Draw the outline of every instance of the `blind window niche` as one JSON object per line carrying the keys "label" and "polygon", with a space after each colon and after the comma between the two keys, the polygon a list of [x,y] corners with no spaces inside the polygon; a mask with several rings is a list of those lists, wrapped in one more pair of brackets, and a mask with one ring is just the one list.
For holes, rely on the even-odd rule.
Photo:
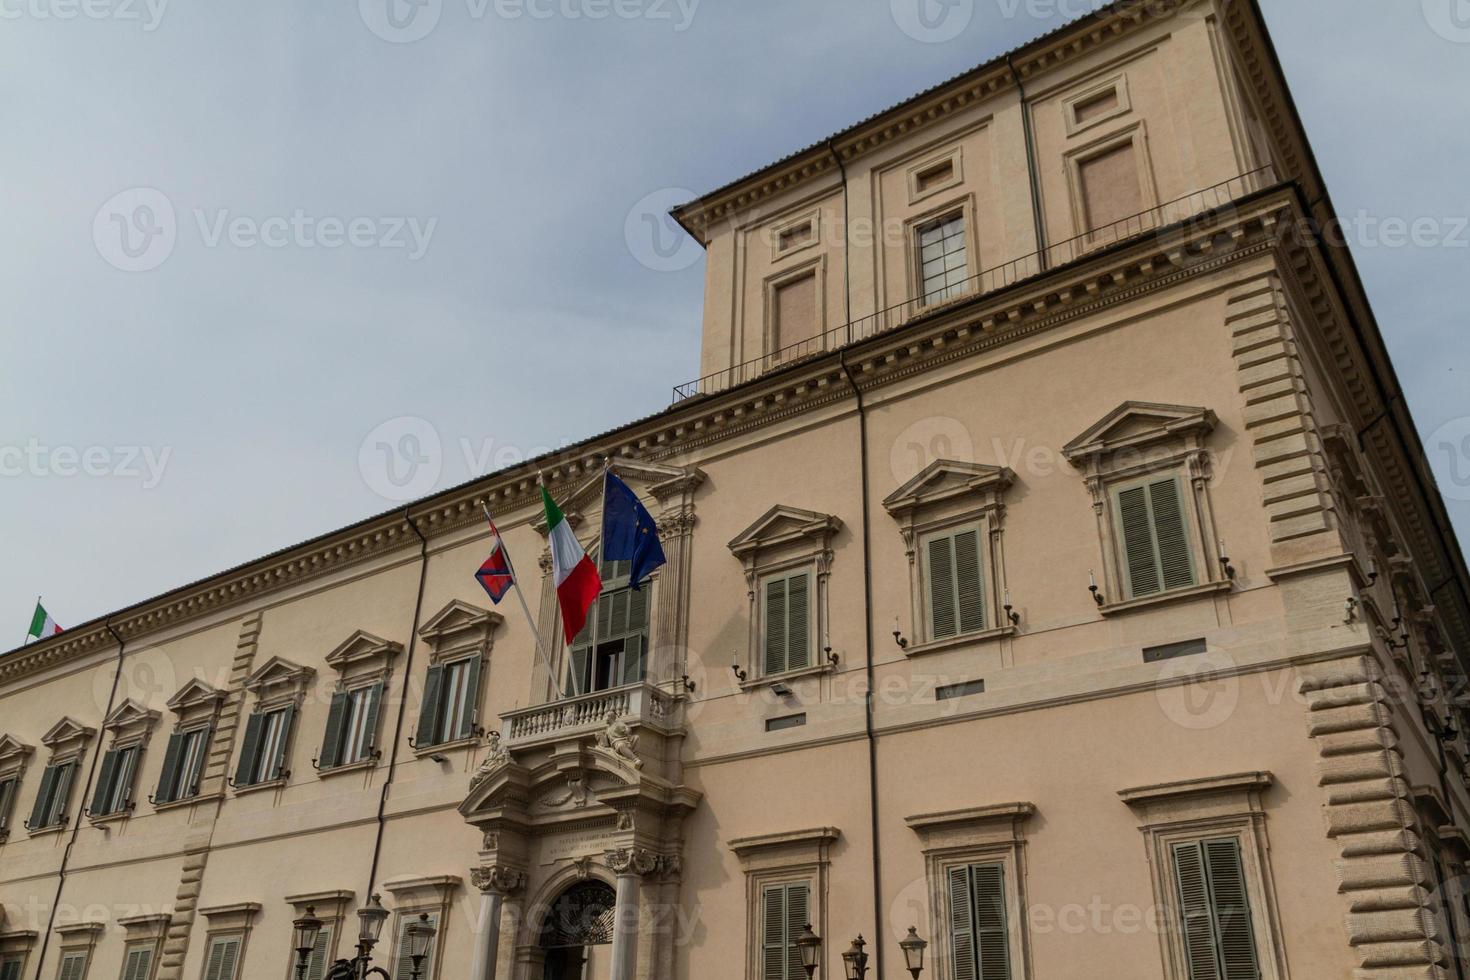
{"label": "blind window niche", "polygon": [[761,591],[763,632],[761,663],[763,674],[768,676],[806,668],[812,665],[812,576],[810,570],[768,577],[763,581]]}
{"label": "blind window niche", "polygon": [[802,356],[810,352],[810,343],[820,332],[818,320],[819,303],[817,274],[814,270],[778,283],[773,287],[772,311],[771,352],[786,357]]}
{"label": "blind window niche", "polygon": [[1114,504],[1119,536],[1118,546],[1129,598],[1140,598],[1196,584],[1195,565],[1188,538],[1184,493],[1180,479],[1172,475],[1114,489]]}
{"label": "blind window niche", "polygon": [[1076,165],[1087,231],[1095,232],[1123,219],[1139,214],[1145,208],[1137,145],[1130,138],[1081,161]]}
{"label": "blind window niche", "polygon": [[987,628],[985,558],[981,527],[971,527],[929,535],[923,539],[924,596],[929,640],[939,640],[982,631]]}

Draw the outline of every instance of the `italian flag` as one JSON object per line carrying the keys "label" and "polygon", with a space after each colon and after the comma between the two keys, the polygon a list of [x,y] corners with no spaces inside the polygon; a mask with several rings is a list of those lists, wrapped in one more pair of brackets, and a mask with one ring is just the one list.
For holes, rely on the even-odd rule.
{"label": "italian flag", "polygon": [[585,625],[588,611],[601,590],[601,580],[595,565],[585,552],[561,511],[543,485],[542,493],[545,509],[555,585],[559,603],[566,642],[569,646]]}
{"label": "italian flag", "polygon": [[37,638],[47,638],[61,633],[62,629],[38,601],[31,622],[28,635]]}

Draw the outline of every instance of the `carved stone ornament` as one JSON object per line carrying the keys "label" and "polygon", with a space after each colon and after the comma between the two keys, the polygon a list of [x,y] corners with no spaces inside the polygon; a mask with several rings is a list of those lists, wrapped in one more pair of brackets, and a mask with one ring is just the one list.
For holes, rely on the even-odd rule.
{"label": "carved stone ornament", "polygon": [[609,712],[606,719],[606,727],[596,738],[598,745],[609,750],[621,758],[626,760],[636,769],[642,769],[645,763],[636,753],[638,740],[626,723],[621,720],[616,712]]}
{"label": "carved stone ornament", "polygon": [[616,875],[632,875],[644,877],[664,872],[670,858],[647,849],[634,847],[607,851],[604,858],[606,866]]}
{"label": "carved stone ornament", "polygon": [[471,778],[471,788],[476,787],[509,763],[509,755],[502,742],[502,735],[495,730],[487,734],[486,743],[486,753],[485,757]]}
{"label": "carved stone ornament", "polygon": [[565,807],[578,808],[584,808],[596,799],[587,784],[587,775],[582,772],[569,772],[567,776],[568,789],[566,793],[559,796],[549,797],[541,801],[541,806],[545,809],[560,809]]}
{"label": "carved stone ornament", "polygon": [[488,851],[498,850],[499,846],[499,832],[492,830],[484,832],[482,843],[482,849]]}
{"label": "carved stone ornament", "polygon": [[523,889],[528,881],[525,873],[497,865],[488,867],[477,867],[472,870],[471,879],[473,886],[483,893],[493,892],[503,895],[513,894]]}

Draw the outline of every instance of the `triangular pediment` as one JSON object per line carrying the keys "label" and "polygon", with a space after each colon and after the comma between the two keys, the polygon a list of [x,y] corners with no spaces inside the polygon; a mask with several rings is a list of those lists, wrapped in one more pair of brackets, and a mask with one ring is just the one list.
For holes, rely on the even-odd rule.
{"label": "triangular pediment", "polygon": [[[659,463],[624,459],[612,462],[612,470],[639,495],[647,506],[664,495],[680,488],[696,486],[704,480],[704,474],[695,467],[682,467]],[[586,513],[600,512],[603,482],[603,473],[598,469],[563,499],[557,499],[558,505],[573,528],[577,528]],[[534,528],[544,536],[548,531],[543,514],[533,522]]]}
{"label": "triangular pediment", "polygon": [[136,700],[128,699],[120,704],[109,714],[104,723],[104,727],[110,731],[114,731],[142,726],[143,727],[151,726],[161,716],[158,711],[148,709]]}
{"label": "triangular pediment", "polygon": [[402,650],[402,645],[382,638],[362,630],[358,630],[326,656],[326,662],[334,668],[340,669],[350,664],[371,659],[387,659],[397,656]]}
{"label": "triangular pediment", "polygon": [[729,542],[730,551],[738,555],[807,539],[826,541],[841,527],[841,521],[836,516],[784,505],[777,505],[766,512],[757,520]]}
{"label": "triangular pediment", "polygon": [[883,503],[890,514],[967,495],[980,494],[999,494],[1015,482],[1015,472],[1005,467],[940,459],[933,462],[887,497]]}
{"label": "triangular pediment", "polygon": [[1067,444],[1062,453],[1070,461],[1131,448],[1138,448],[1189,434],[1204,435],[1213,430],[1217,420],[1215,414],[1209,409],[1193,406],[1126,401]]}
{"label": "triangular pediment", "polygon": [[76,741],[89,739],[95,733],[95,729],[83,725],[69,717],[64,717],[54,725],[42,738],[43,744],[54,748],[60,745]]}
{"label": "triangular pediment", "polygon": [[492,611],[456,599],[446,605],[420,628],[419,635],[427,641],[434,642],[445,640],[460,634],[488,631],[503,622],[503,617]]}
{"label": "triangular pediment", "polygon": [[316,673],[313,668],[296,664],[279,656],[273,656],[252,673],[245,683],[246,688],[256,692],[269,688],[299,685],[309,680]]}
{"label": "triangular pediment", "polygon": [[8,734],[0,735],[0,767],[17,760],[25,758],[33,753],[35,747],[22,742]]}
{"label": "triangular pediment", "polygon": [[188,682],[167,702],[167,706],[176,713],[194,706],[223,700],[225,693],[195,677]]}

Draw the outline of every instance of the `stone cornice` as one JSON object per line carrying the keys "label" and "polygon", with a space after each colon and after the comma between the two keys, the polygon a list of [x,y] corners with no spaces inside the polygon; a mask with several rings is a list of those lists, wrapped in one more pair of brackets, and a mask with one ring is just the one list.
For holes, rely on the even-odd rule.
{"label": "stone cornice", "polygon": [[889,144],[950,120],[954,115],[1014,88],[1016,83],[1084,55],[1147,23],[1171,16],[1197,0],[1151,0],[1145,3],[1123,0],[1034,41],[1012,54],[997,58],[852,127],[834,137],[736,181],[674,211],[675,218],[701,242],[707,242],[705,231],[710,225],[796,188],[830,176],[837,170],[833,149],[846,164]]}

